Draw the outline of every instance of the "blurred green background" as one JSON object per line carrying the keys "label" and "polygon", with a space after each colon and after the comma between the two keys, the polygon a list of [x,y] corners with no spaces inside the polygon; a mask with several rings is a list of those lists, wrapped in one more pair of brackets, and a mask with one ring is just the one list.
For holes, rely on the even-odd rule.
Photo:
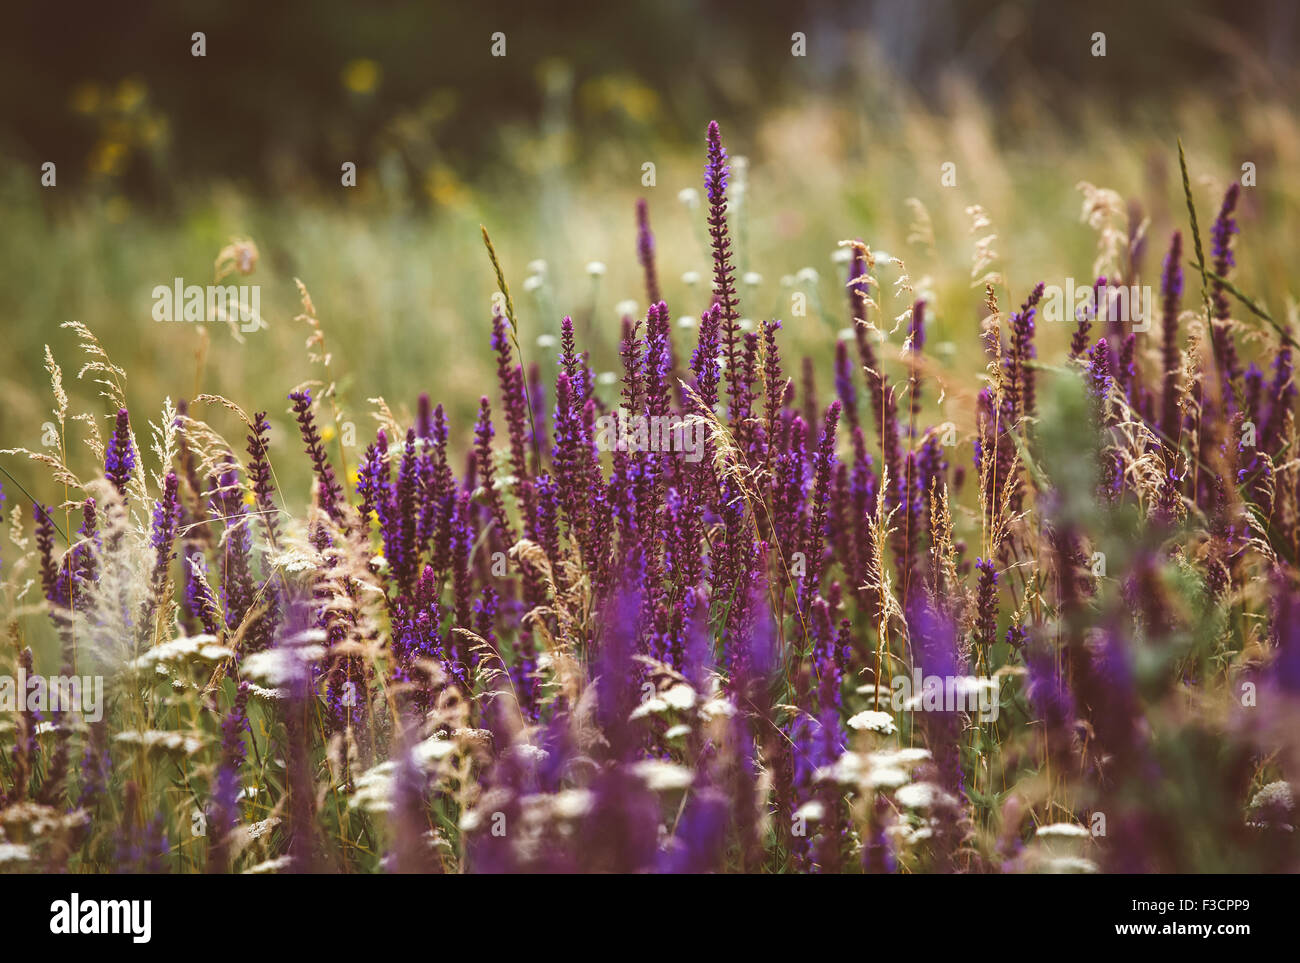
{"label": "blurred green background", "polygon": [[[1115,189],[1130,206],[1127,231],[1150,218],[1144,270],[1153,279],[1170,231],[1186,222],[1174,138],[1184,138],[1203,223],[1244,162],[1257,165],[1257,186],[1244,194],[1239,258],[1242,284],[1281,317],[1289,310],[1300,155],[1296,59],[1300,22],[1293,2],[1039,3],[1035,2],[693,3],[677,0],[601,5],[381,2],[356,6],[293,0],[273,4],[153,3],[68,9],[32,2],[8,11],[0,73],[0,334],[0,447],[39,447],[51,400],[42,366],[43,344],[54,348],[77,407],[107,414],[92,385],[74,381],[82,359],[62,321],[85,322],[129,375],[127,387],[142,441],[164,398],[224,393],[249,410],[270,408],[276,446],[297,452],[284,394],[321,370],[308,362],[294,277],[311,290],[359,445],[371,430],[366,399],[381,395],[401,414],[422,390],[449,405],[456,435],[467,436],[479,394],[495,395],[487,338],[493,278],[478,235],[480,222],[491,230],[520,311],[525,359],[549,365],[560,316],[573,314],[598,372],[616,368],[617,315],[629,300],[646,309],[635,253],[635,198],[649,199],[665,296],[675,317],[696,317],[709,301],[703,218],[689,191],[700,192],[705,124],[717,118],[732,158],[744,158],[731,186],[743,314],[785,319],[787,355],[817,354],[829,390],[828,352],[847,319],[836,243],[855,236],[904,260],[909,284],[932,301],[930,351],[944,373],[978,371],[982,287],[970,283],[975,240],[991,232],[1006,296],[1020,301],[1033,283],[1091,276],[1098,236],[1080,217],[1079,180]],[[201,366],[199,326],[151,320],[154,285],[212,283],[217,252],[234,238],[252,238],[261,253],[254,274],[268,328],[239,341],[215,325]],[[895,266],[879,268],[887,319],[911,302]],[[4,465],[35,492],[54,497],[43,471],[9,457]],[[970,421],[954,376],[943,405],[929,420]],[[279,457],[279,476],[305,501],[305,460]],[[979,204],[993,225],[973,236],[969,207]],[[794,290],[810,294],[808,317],[789,316]],[[57,187],[41,187],[42,163],[57,164]],[[339,183],[344,162],[357,164],[357,187]],[[205,33],[206,57],[191,56],[193,32]],[[694,333],[678,327],[678,352],[689,352]],[[491,56],[495,31],[505,33],[506,56]],[[794,32],[805,35],[806,57],[791,54]],[[955,186],[941,185],[942,164],[954,163]],[[1095,32],[1105,32],[1106,57],[1093,56]],[[1066,332],[1043,331],[1046,346],[1065,342]],[[655,164],[655,185],[643,186],[644,164]]]}

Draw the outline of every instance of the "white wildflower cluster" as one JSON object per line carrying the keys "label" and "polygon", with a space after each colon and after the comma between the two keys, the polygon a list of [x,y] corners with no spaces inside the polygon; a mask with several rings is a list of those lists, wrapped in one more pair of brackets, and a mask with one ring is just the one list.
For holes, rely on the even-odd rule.
{"label": "white wildflower cluster", "polygon": [[1018,868],[1024,871],[1051,874],[1089,874],[1099,872],[1099,866],[1087,855],[1092,845],[1092,834],[1087,827],[1074,823],[1060,822],[1040,826],[1036,829],[1034,838],[1016,860]]}
{"label": "white wildflower cluster", "polygon": [[184,757],[193,755],[202,749],[206,740],[205,735],[169,730],[127,730],[113,735],[114,741],[127,746],[135,746],[143,749],[146,754]]}
{"label": "white wildflower cluster", "polygon": [[[354,782],[354,791],[348,803],[349,808],[375,813],[391,812],[394,805],[394,790],[401,763],[396,759],[388,759],[374,766],[357,776]],[[441,763],[456,754],[459,748],[456,741],[436,736],[415,744],[409,751],[409,763],[419,775],[437,775]]]}
{"label": "white wildflower cluster", "polygon": [[1294,832],[1294,821],[1295,803],[1293,790],[1289,783],[1282,781],[1275,781],[1264,786],[1252,798],[1248,808],[1247,821],[1248,826],[1259,829],[1277,829],[1287,833]]}
{"label": "white wildflower cluster", "polygon": [[129,668],[143,671],[151,669],[167,671],[164,667],[177,668],[197,664],[208,666],[214,665],[234,655],[233,649],[218,644],[215,636],[204,634],[195,636],[179,638],[154,646],[127,664]]}

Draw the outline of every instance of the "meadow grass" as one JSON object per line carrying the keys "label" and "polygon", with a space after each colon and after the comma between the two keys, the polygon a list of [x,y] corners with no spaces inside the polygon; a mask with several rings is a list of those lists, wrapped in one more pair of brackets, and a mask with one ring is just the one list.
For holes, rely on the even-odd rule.
{"label": "meadow grass", "polygon": [[[774,115],[725,159],[716,141],[703,191],[697,157],[659,159],[655,188],[637,188],[638,159],[602,154],[588,176],[558,164],[518,183],[487,183],[424,216],[377,192],[255,204],[226,189],[194,201],[174,220],[95,201],[50,215],[30,190],[7,185],[17,217],[3,242],[15,268],[0,301],[13,333],[2,420],[9,520],[3,575],[11,673],[91,672],[106,679],[105,722],[45,710],[8,713],[0,781],[5,868],[200,871],[1203,871],[1291,869],[1298,642],[1291,626],[1300,507],[1287,327],[1296,320],[1286,281],[1295,199],[1271,166],[1297,154],[1294,118],[1264,109],[1233,136],[1198,103],[1171,118],[1188,147],[1185,189],[1175,138],[1096,124],[1079,137],[1042,124],[1022,143],[1002,146],[977,102],[962,98],[946,118],[907,108],[874,131],[833,105]],[[209,284],[216,251],[253,237],[267,328],[237,338],[222,326],[151,321],[148,291],[177,277]],[[1164,301],[1148,332],[1084,315],[1046,324],[1040,285],[1101,277],[1155,287]],[[691,463],[674,452],[600,450],[594,419],[621,406],[636,416],[680,416],[707,429],[707,459]],[[648,197],[658,301],[638,261],[635,200]],[[1258,183],[1220,211],[1247,140],[1261,159]],[[917,704],[889,701],[902,677],[922,682]],[[1159,264],[1177,229],[1185,256]]]}

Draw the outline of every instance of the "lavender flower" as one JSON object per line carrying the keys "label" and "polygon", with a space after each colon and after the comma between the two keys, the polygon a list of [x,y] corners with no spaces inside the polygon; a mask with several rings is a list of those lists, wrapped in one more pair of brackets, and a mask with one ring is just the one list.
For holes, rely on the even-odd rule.
{"label": "lavender flower", "polygon": [[998,596],[997,591],[997,572],[993,560],[976,559],[975,567],[979,573],[976,606],[977,613],[975,638],[978,643],[986,647],[992,645],[996,640]]}
{"label": "lavender flower", "polygon": [[[1225,193],[1220,210],[1211,230],[1211,252],[1215,274],[1225,278],[1236,262],[1232,244],[1232,237],[1239,232],[1234,215],[1240,195],[1240,184],[1234,180]],[[1222,283],[1214,280],[1211,287],[1215,319],[1224,320],[1229,316],[1230,309]]]}
{"label": "lavender flower", "polygon": [[720,309],[721,344],[726,364],[726,373],[733,403],[739,392],[740,358],[737,351],[740,332],[738,323],[739,311],[727,218],[727,203],[726,188],[730,169],[727,160],[727,151],[722,147],[718,123],[712,120],[708,126],[707,147],[708,159],[705,172],[705,186],[709,207],[707,221],[713,256],[714,302]]}
{"label": "lavender flower", "polygon": [[105,453],[105,475],[122,497],[126,498],[126,489],[131,477],[131,473],[136,464],[136,455],[132,442],[128,410],[123,408],[118,411],[116,418],[115,429],[109,440]]}
{"label": "lavender flower", "polygon": [[155,560],[151,581],[150,591],[140,623],[147,630],[152,630],[153,615],[171,601],[167,590],[170,584],[169,571],[172,561],[175,557],[174,545],[181,512],[179,500],[179,478],[174,472],[169,472],[165,478],[162,498],[155,503],[152,518],[151,545],[155,553]]}
{"label": "lavender flower", "polygon": [[300,392],[294,392],[289,395],[306,449],[316,474],[320,506],[337,525],[345,526],[342,510],[342,489],[337,482],[324,447],[323,441],[315,424],[310,391],[305,389]]}
{"label": "lavender flower", "polygon": [[820,441],[813,458],[814,485],[812,514],[805,546],[807,573],[802,584],[800,607],[802,611],[808,612],[819,583],[824,562],[824,542],[827,535],[827,507],[832,474],[834,467],[836,432],[841,411],[841,403],[837,399],[829,405],[826,412]]}
{"label": "lavender flower", "polygon": [[639,199],[636,206],[638,227],[637,244],[638,259],[644,273],[648,303],[653,304],[660,302],[659,289],[655,266],[655,250],[654,237],[650,227],[648,215],[648,203],[643,199]]}
{"label": "lavender flower", "polygon": [[1161,437],[1172,450],[1177,444],[1179,420],[1178,402],[1181,361],[1177,340],[1179,304],[1183,287],[1182,250],[1181,233],[1176,231],[1172,236],[1169,251],[1164,261],[1162,277],[1162,403],[1160,423]]}

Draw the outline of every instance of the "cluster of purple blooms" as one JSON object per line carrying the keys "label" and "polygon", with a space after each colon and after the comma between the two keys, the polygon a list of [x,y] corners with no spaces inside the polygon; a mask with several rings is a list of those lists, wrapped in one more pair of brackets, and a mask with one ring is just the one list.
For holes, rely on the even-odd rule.
{"label": "cluster of purple blooms", "polygon": [[[887,374],[867,319],[870,253],[853,246],[846,293],[855,336],[836,344],[831,396],[822,396],[810,361],[797,379],[785,375],[776,320],[742,326],[727,211],[728,160],[715,122],[708,127],[705,183],[714,286],[684,366],[673,343],[670,309],[660,292],[647,205],[637,204],[637,253],[650,306],[643,318],[622,318],[620,397],[605,399],[565,317],[552,391],[539,365],[524,363],[508,298],[490,320],[500,408],[483,396],[462,472],[454,471],[447,412],[421,395],[414,426],[379,430],[362,455],[351,495],[336,476],[308,389],[288,396],[315,476],[308,536],[321,565],[304,584],[260,561],[286,538],[274,497],[266,413],[253,417],[244,466],[233,456],[204,479],[186,439],[152,509],[150,601],[128,620],[146,646],[169,617],[172,564],[182,554],[181,624],[237,648],[212,784],[210,870],[229,870],[246,764],[250,683],[239,678],[241,659],[317,632],[326,656],[276,710],[286,769],[285,849],[296,868],[326,868],[313,822],[312,732],[357,743],[363,764],[392,752],[396,866],[424,870],[443,867],[423,838],[434,792],[394,719],[425,736],[447,736],[448,697],[461,700],[490,747],[475,762],[476,779],[504,825],[526,824],[528,800],[580,787],[587,799],[574,832],[549,831],[528,848],[480,821],[463,824],[469,869],[577,871],[892,871],[905,855],[901,837],[924,841],[921,869],[978,870],[1019,867],[1030,828],[1007,824],[1007,782],[1037,765],[1075,776],[1112,819],[1107,868],[1171,868],[1181,858],[1133,787],[1175,774],[1144,718],[1134,645],[1172,646],[1185,635],[1162,571],[1175,556],[1198,573],[1213,604],[1249,580],[1248,539],[1263,536],[1275,548],[1271,634],[1279,656],[1253,676],[1289,699],[1300,696],[1300,630],[1289,614],[1300,599],[1289,562],[1299,548],[1300,472],[1276,484],[1294,431],[1291,341],[1281,342],[1270,379],[1237,363],[1226,286],[1212,284],[1212,368],[1186,379],[1179,339],[1182,239],[1175,233],[1164,266],[1159,378],[1146,382],[1135,335],[1113,324],[1093,342],[1092,318],[1081,315],[1071,345],[1098,440],[1092,499],[1115,510],[1147,504],[1154,541],[1123,578],[1123,605],[1101,593],[1087,573],[1092,536],[1064,498],[1025,471],[1040,412],[1035,317],[1045,288],[1039,284],[986,347],[999,364],[977,401],[974,454],[981,532],[1004,531],[973,564],[948,515],[968,476],[923,417],[926,302],[912,305],[902,374]],[[858,709],[879,709],[898,663],[949,679],[1010,666],[1025,671],[1024,693],[972,738],[968,718],[950,707],[894,720],[926,752],[916,776],[932,793],[925,817],[906,814],[883,793],[851,794],[830,774],[860,741],[849,722]],[[94,499],[85,500],[79,544],[57,561],[51,510],[35,508],[42,587],[62,632],[105,555]],[[616,405],[647,418],[693,418],[709,427],[703,459],[660,450],[600,450],[595,424]],[[694,693],[685,733],[638,721],[638,705],[683,683]],[[138,462],[124,408],[106,450],[104,474],[123,500]],[[1140,425],[1164,468],[1154,502],[1122,452],[1123,426]],[[79,806],[93,811],[106,794],[108,751],[101,729],[87,737]],[[686,797],[669,809],[637,773],[645,763],[680,764],[692,773]],[[1233,267],[1235,185],[1214,224],[1211,250],[1217,279]],[[382,591],[381,659],[367,658],[366,581]],[[142,823],[125,836],[124,861],[151,859],[160,828]],[[992,745],[1028,739],[1022,758],[1007,759],[1001,794],[987,774]],[[1204,517],[1202,551],[1196,558],[1170,546],[1188,516]],[[579,665],[595,704],[563,684],[558,655]],[[1036,555],[1043,574],[1030,597],[1024,556]],[[998,828],[1010,842],[982,850],[971,841]],[[1240,797],[1248,784],[1236,769],[1222,777]],[[1244,423],[1258,426],[1253,446],[1235,443]],[[1268,735],[1236,721],[1244,745]],[[1040,531],[1020,520],[1031,505],[1043,517]],[[706,718],[702,703],[729,706]]]}

